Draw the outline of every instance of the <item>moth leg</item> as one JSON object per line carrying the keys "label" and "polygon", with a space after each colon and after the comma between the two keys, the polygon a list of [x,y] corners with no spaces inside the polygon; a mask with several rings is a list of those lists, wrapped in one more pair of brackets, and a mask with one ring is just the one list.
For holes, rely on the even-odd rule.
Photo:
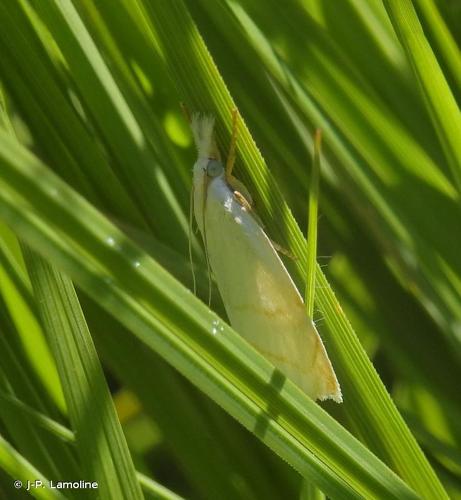
{"label": "moth leg", "polygon": [[226,175],[226,180],[232,178],[232,172],[234,165],[236,157],[236,147],[238,135],[238,111],[235,107],[232,111],[232,128],[231,139],[227,158],[225,171]]}
{"label": "moth leg", "polygon": [[192,116],[190,110],[187,105],[183,102],[182,101],[179,103],[183,114],[186,120],[190,125],[192,121]]}
{"label": "moth leg", "polygon": [[[262,228],[265,228],[261,220],[257,214],[253,210],[252,206],[245,196],[240,192],[234,189],[233,194],[234,198],[243,208],[245,210],[251,214],[255,220],[259,223]],[[270,239],[271,244],[277,252],[284,255],[288,257],[294,261],[298,260],[298,257],[291,252],[274,241]]]}
{"label": "moth leg", "polygon": [[232,172],[236,156],[236,147],[238,135],[238,111],[235,107],[232,112],[232,130],[231,141],[225,169],[225,174],[226,180],[233,193],[234,199],[248,212],[249,212],[256,221],[261,227],[265,227],[259,217],[254,211],[252,207],[253,205],[253,200],[249,191],[243,183],[232,175]]}
{"label": "moth leg", "polygon": [[271,239],[270,240],[270,241],[275,250],[279,253],[284,255],[288,257],[292,260],[295,261],[299,260],[297,256],[295,255],[290,251],[280,245]]}
{"label": "moth leg", "polygon": [[264,230],[264,225],[262,221],[258,215],[253,209],[251,199],[249,200],[245,195],[235,189],[233,192],[234,199],[242,206],[242,209],[249,213],[249,214],[257,223]]}
{"label": "moth leg", "polygon": [[[240,191],[234,190],[233,193],[234,199],[248,212],[250,212],[254,219],[259,223],[262,228],[264,228],[264,225],[259,217],[254,211],[251,204],[247,199]],[[291,252],[274,241],[270,239],[271,244],[277,252],[284,255],[288,257],[294,261],[298,260],[298,257]]]}
{"label": "moth leg", "polygon": [[232,176],[226,180],[229,186],[234,193],[237,192],[244,197],[251,207],[252,205],[253,207],[253,200],[249,191],[243,183],[239,180],[233,176]]}
{"label": "moth leg", "polygon": [[250,203],[240,191],[234,190],[233,194],[234,198],[242,207],[248,211],[252,211],[252,207]]}

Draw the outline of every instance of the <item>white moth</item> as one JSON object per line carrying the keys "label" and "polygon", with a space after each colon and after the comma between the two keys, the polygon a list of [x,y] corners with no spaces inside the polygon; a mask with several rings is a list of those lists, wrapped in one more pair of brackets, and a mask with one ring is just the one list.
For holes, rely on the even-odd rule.
{"label": "white moth", "polygon": [[214,121],[211,117],[196,115],[192,117],[192,128],[199,155],[193,170],[193,187],[194,215],[203,238],[207,255],[232,326],[239,333],[286,376],[297,384],[313,399],[342,401],[340,387],[321,339],[312,320],[308,318],[303,300],[269,238],[252,212],[246,188],[231,175],[234,154],[226,167],[221,163],[213,135]]}

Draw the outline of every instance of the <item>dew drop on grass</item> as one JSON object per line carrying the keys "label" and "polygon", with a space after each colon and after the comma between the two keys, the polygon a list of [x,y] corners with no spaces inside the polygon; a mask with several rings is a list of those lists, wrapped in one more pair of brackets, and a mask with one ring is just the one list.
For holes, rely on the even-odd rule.
{"label": "dew drop on grass", "polygon": [[224,331],[224,327],[220,320],[214,320],[212,323],[212,329],[211,331],[213,335],[215,335],[219,332],[223,332]]}
{"label": "dew drop on grass", "polygon": [[138,268],[141,266],[140,262],[138,261],[134,261],[133,263],[133,267]]}
{"label": "dew drop on grass", "polygon": [[115,246],[115,239],[112,237],[110,236],[106,238],[106,243],[110,246]]}

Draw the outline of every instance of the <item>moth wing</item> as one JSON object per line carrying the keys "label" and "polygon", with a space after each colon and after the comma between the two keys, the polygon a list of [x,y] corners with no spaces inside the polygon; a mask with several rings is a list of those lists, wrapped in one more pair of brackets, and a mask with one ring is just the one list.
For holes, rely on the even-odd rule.
{"label": "moth wing", "polygon": [[223,179],[215,179],[209,184],[205,219],[208,254],[228,316],[233,327],[263,355],[314,399],[332,399],[342,401],[339,385],[321,339],[312,321],[308,318],[301,296],[269,239],[255,219],[236,201]]}

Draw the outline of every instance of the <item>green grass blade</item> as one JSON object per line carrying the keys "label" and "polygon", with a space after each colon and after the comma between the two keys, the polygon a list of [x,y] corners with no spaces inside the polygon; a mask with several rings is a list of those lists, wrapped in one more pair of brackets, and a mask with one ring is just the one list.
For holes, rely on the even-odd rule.
{"label": "green grass blade", "polygon": [[461,143],[459,139],[461,135],[461,112],[431,47],[426,38],[411,0],[385,0],[384,3],[409,60],[414,71],[438,136],[442,145],[454,179],[459,191],[461,191]]}
{"label": "green grass blade", "polygon": [[[309,189],[308,214],[307,247],[306,284],[305,301],[308,316],[313,319],[314,315],[315,293],[317,258],[317,227],[318,209],[320,170],[321,144],[321,129],[316,129],[314,139],[314,151]],[[300,500],[323,500],[326,498],[323,492],[314,485],[305,480],[301,486]]]}
{"label": "green grass blade", "polygon": [[[41,481],[44,486],[48,485],[49,481],[29,462],[19,453],[0,435],[0,468],[6,471],[11,477],[12,488],[20,489],[27,488],[28,481]],[[33,497],[44,500],[55,499],[64,500],[66,497],[58,490],[37,486],[36,488],[32,486],[29,492]],[[18,485],[13,486],[13,481],[19,481]]]}
{"label": "green grass blade", "polygon": [[30,418],[30,421],[47,430],[64,441],[70,443],[74,441],[74,433],[58,422],[41,413],[17,398],[5,393],[0,392],[0,401],[5,405],[10,405],[10,407],[16,409],[25,415]]}
{"label": "green grass blade", "polygon": [[21,343],[24,347],[24,353],[51,397],[61,411],[65,412],[65,402],[54,362],[45,340],[41,326],[36,316],[36,310],[31,294],[30,285],[25,274],[14,258],[4,239],[8,228],[2,227],[0,231],[0,291],[11,318],[15,326]]}
{"label": "green grass blade", "polygon": [[318,208],[320,169],[321,141],[321,132],[319,128],[315,133],[314,148],[314,154],[312,166],[311,177],[309,192],[309,200],[307,242],[307,257],[306,280],[306,285],[305,300],[308,316],[312,319],[314,313],[316,264],[317,262],[317,228]]}
{"label": "green grass blade", "polygon": [[[2,334],[0,338],[1,355],[0,374],[0,387],[2,392],[14,399],[19,399],[31,406],[56,418],[62,418],[53,399],[53,387],[43,383],[30,359],[33,354],[28,354],[22,343],[20,336],[7,307],[4,300],[4,296],[0,294],[0,322]],[[57,440],[53,438],[33,421],[15,408],[7,404],[0,404],[0,419],[3,427],[8,433],[9,438],[25,458],[31,462],[45,475],[51,478],[62,477],[75,477],[79,475],[80,471],[72,451]],[[44,355],[42,360],[53,360],[49,357]],[[29,302],[25,293],[26,298],[25,302]]]}
{"label": "green grass blade", "polygon": [[146,497],[149,498],[161,500],[183,500],[183,497],[180,496],[171,491],[149,477],[141,473],[138,473],[137,476],[141,486],[146,494]]}
{"label": "green grass blade", "polygon": [[76,442],[86,480],[97,481],[100,494],[103,498],[128,498],[139,499],[143,498],[134,468],[96,352],[71,281],[66,277],[56,271],[40,257],[23,245],[23,251],[43,324],[57,363],[69,411],[70,418],[78,438]]}
{"label": "green grass blade", "polygon": [[306,481],[303,484],[300,496],[300,500],[326,500],[326,497],[324,493],[320,490],[310,483]]}
{"label": "green grass blade", "polygon": [[461,88],[461,53],[456,41],[447,26],[434,0],[416,0],[415,4],[420,10],[424,18],[425,22],[432,34],[436,43],[436,49],[438,49],[449,72],[449,76],[453,78],[459,89]]}

